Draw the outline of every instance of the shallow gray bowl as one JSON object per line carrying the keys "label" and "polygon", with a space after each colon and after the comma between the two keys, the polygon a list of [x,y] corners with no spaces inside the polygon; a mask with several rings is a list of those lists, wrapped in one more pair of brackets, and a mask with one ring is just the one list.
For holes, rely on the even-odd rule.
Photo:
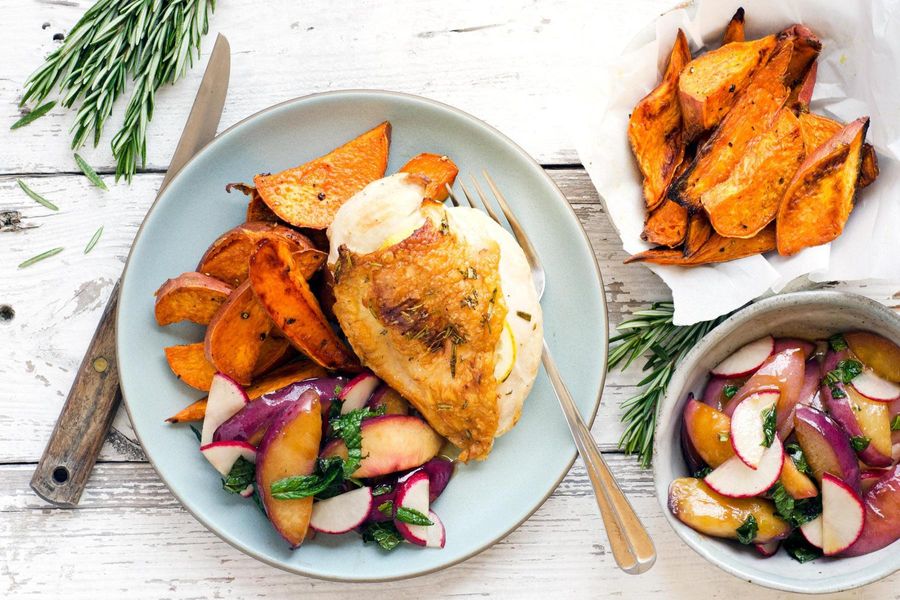
{"label": "shallow gray bowl", "polygon": [[705,337],[685,358],[674,374],[660,408],[653,463],[656,493],[666,519],[682,540],[705,559],[722,569],[744,580],[775,589],[805,593],[824,593],[848,590],[873,582],[893,573],[900,568],[900,542],[868,555],[850,558],[821,558],[801,565],[782,551],[765,560],[752,547],[700,534],[677,520],[667,508],[668,487],[673,479],[690,475],[682,453],[679,439],[683,407],[689,392],[699,395],[707,380],[710,369],[742,345],[767,334],[815,339],[843,331],[866,330],[878,333],[900,344],[900,317],[884,306],[863,296],[833,291],[807,291],[776,296],[757,302],[729,318]]}

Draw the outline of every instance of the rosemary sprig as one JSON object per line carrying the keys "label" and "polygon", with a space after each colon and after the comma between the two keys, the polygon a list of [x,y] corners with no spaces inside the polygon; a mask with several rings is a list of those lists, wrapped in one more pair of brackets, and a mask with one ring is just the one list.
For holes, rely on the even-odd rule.
{"label": "rosemary sprig", "polygon": [[49,209],[57,212],[59,209],[56,205],[33,190],[21,179],[16,179],[17,183],[24,193],[30,197],[31,199]]}
{"label": "rosemary sprig", "polygon": [[10,128],[12,130],[25,126],[43,116],[51,110],[56,105],[56,101],[51,101],[39,106],[15,122]]}
{"label": "rosemary sprig", "polygon": [[674,304],[670,302],[656,302],[647,309],[637,311],[615,329],[620,333],[610,338],[610,343],[620,343],[610,351],[608,371],[618,367],[624,370],[641,356],[650,353],[643,367],[649,374],[637,384],[640,392],[621,403],[624,411],[622,419],[626,426],[619,443],[620,447],[630,454],[637,454],[643,467],[649,467],[652,457],[653,440],[657,419],[657,408],[678,363],[707,333],[730,315],[724,315],[716,319],[687,326],[677,326],[673,324]]}
{"label": "rosemary sprig", "polygon": [[51,257],[63,251],[64,247],[59,247],[49,250],[35,256],[24,261],[18,265],[18,268],[21,269],[28,267],[47,258]]}
{"label": "rosemary sprig", "polygon": [[95,247],[99,240],[103,232],[103,225],[97,229],[83,251],[83,254],[87,254]]}
{"label": "rosemary sprig", "polygon": [[112,140],[112,153],[116,160],[116,180],[123,177],[130,182],[140,160],[142,167],[146,161],[146,130],[153,113],[156,90],[165,84],[175,82],[193,61],[195,51],[198,56],[201,38],[208,31],[208,13],[215,10],[215,0],[99,0],[87,10],[62,43],[26,81],[22,103],[41,102],[58,86],[62,105],[68,108],[81,101],[73,127],[72,149],[78,149],[91,135],[95,146],[99,143],[104,125],[118,97],[125,91],[126,79],[130,77],[134,83],[123,126]]}
{"label": "rosemary sprig", "polygon": [[82,172],[93,185],[107,192],[108,188],[93,168],[76,152],[74,155],[74,159]]}

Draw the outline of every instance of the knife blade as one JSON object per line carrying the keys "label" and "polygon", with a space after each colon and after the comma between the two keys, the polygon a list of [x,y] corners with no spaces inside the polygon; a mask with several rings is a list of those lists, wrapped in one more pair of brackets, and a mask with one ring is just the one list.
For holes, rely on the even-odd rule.
{"label": "knife blade", "polygon": [[[116,358],[115,323],[119,286],[117,282],[80,366],[63,408],[30,483],[34,492],[48,502],[61,507],[75,507],[79,501],[121,399]],[[157,198],[181,168],[204,146],[214,138],[223,109],[230,75],[230,49],[227,39],[219,33],[189,115],[159,190]]]}

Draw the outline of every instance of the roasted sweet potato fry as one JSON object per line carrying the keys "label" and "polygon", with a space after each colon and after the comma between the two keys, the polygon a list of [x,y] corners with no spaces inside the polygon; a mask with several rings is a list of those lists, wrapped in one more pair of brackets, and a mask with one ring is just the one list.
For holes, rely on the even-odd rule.
{"label": "roasted sweet potato fry", "polygon": [[725,116],[750,82],[752,77],[765,63],[776,45],[776,35],[771,35],[760,39],[746,42],[733,42],[699,56],[687,64],[680,77],[678,98],[682,113],[685,140],[693,140],[702,132],[716,126]]}
{"label": "roasted sweet potato fry", "polygon": [[423,153],[414,157],[398,171],[423,176],[427,181],[425,192],[425,197],[442,203],[449,195],[446,186],[452,186],[458,173],[458,167],[446,156],[428,153]]}
{"label": "roasted sweet potato fry", "polygon": [[641,236],[647,242],[661,246],[674,247],[680,245],[684,240],[687,228],[688,216],[687,210],[676,202],[666,199],[663,203],[648,215],[643,232]]}
{"label": "roasted sweet potato fry", "polygon": [[796,24],[779,33],[777,37],[780,43],[790,40],[793,48],[791,59],[785,78],[785,82],[789,87],[794,87],[802,83],[821,51],[822,47],[821,41],[807,26]]}
{"label": "roasted sweet potato fry", "polygon": [[685,173],[672,182],[667,196],[692,211],[700,210],[702,204],[700,198],[705,192],[728,176],[745,152],[751,141],[764,130],[787,99],[789,90],[784,81],[792,53],[792,42],[789,40],[778,45],[771,53],[770,59],[756,71],[747,87],[712,135],[699,149],[696,157]]}
{"label": "roasted sweet potato fry", "polygon": [[283,337],[281,337],[280,332],[276,336],[274,327],[271,332],[266,337],[260,349],[260,353],[254,366],[252,375],[254,379],[258,376],[265,374],[281,363],[285,362],[291,350],[291,344]]}
{"label": "roasted sweet potato fry", "polygon": [[219,371],[229,376],[242,385],[248,385],[251,381],[253,373],[263,345],[272,327],[272,323],[266,311],[255,296],[249,282],[245,282],[235,289],[213,318],[207,329],[205,340],[206,359]]}
{"label": "roasted sweet potato fry", "polygon": [[384,176],[387,163],[390,138],[390,124],[385,122],[325,155],[302,165],[271,175],[257,175],[253,180],[263,200],[278,217],[294,226],[321,229],[327,228],[340,206],[369,183]]}
{"label": "roasted sweet potato fry", "polygon": [[208,391],[217,369],[206,359],[203,342],[191,344],[171,346],[164,349],[167,361],[175,376],[186,384],[199,390]]}
{"label": "roasted sweet potato fry", "polygon": [[727,178],[701,195],[701,202],[715,231],[723,237],[751,238],[773,220],[784,192],[805,156],[798,118],[785,106],[778,113],[772,125],[748,145],[746,151]]}
{"label": "roasted sweet potato fry", "polygon": [[303,261],[304,268],[313,269],[307,272],[307,278],[325,262],[325,254],[314,249],[311,242],[308,238],[292,229],[279,224],[262,222],[248,222],[231,229],[216,240],[205,253],[198,264],[197,271],[220,280],[236,287],[246,280],[250,255],[258,242],[262,239],[272,238],[290,242],[293,253],[307,250],[311,253]]}
{"label": "roasted sweet potato fry", "polygon": [[[254,400],[265,394],[282,388],[295,382],[315,377],[324,377],[327,373],[322,367],[306,360],[296,362],[284,365],[264,376],[245,389],[249,399]],[[207,397],[198,400],[165,420],[172,423],[199,421],[204,418],[206,409]]]}
{"label": "roasted sweet potato fry", "polygon": [[158,324],[162,326],[186,320],[201,324],[207,324],[231,292],[232,288],[219,280],[197,272],[188,272],[167,281],[156,291],[155,316]]}
{"label": "roasted sweet potato fry", "polygon": [[685,257],[693,257],[699,249],[700,250],[713,233],[712,227],[709,222],[708,218],[704,212],[698,212],[691,215],[689,219],[683,247],[683,253]]}
{"label": "roasted sweet potato fry", "polygon": [[246,221],[251,222],[259,221],[276,223],[279,222],[278,216],[268,207],[255,190],[250,197],[248,204],[246,216]]}
{"label": "roasted sweet potato fry", "polygon": [[358,365],[357,359],[335,333],[324,316],[317,300],[310,289],[286,243],[269,239],[260,242],[250,260],[249,280],[258,299],[276,325],[294,346],[317,363],[329,369],[354,368]]}
{"label": "roasted sweet potato fry", "polygon": [[745,12],[743,7],[739,7],[727,25],[723,38],[723,45],[735,42],[741,42],[745,41],[745,32],[744,28],[745,16]]}
{"label": "roasted sweet potato fry", "polygon": [[[845,126],[839,122],[824,116],[811,113],[800,113],[799,117],[804,144],[807,155],[811,154],[841,130]],[[879,171],[874,146],[864,142],[862,149],[862,159],[859,177],[857,181],[857,188],[861,189],[868,186],[877,178]]]}
{"label": "roasted sweet potato fry", "polygon": [[691,57],[685,34],[679,29],[675,44],[670,54],[667,66],[661,83],[635,106],[629,119],[628,134],[630,144],[643,178],[643,193],[647,209],[652,210],[661,204],[666,189],[683,157],[684,145],[682,138],[680,109],[676,98],[679,75]]}
{"label": "roasted sweet potato fry", "polygon": [[845,126],[835,135],[806,158],[791,182],[783,198],[777,214],[777,243],[779,254],[791,255],[804,248],[829,242],[840,235],[852,209],[857,180],[859,176],[863,143],[869,121],[868,117],[862,117]]}
{"label": "roasted sweet potato fry", "polygon": [[725,262],[770,251],[776,246],[774,225],[770,225],[751,238],[744,239],[738,238],[726,238],[712,232],[709,238],[693,256],[685,257],[681,249],[654,248],[629,257],[624,263],[643,261],[656,264],[669,265],[695,266],[705,264]]}
{"label": "roasted sweet potato fry", "polygon": [[810,105],[817,77],[817,61],[813,61],[805,76],[801,82],[793,87],[788,101],[788,105],[793,106],[799,113],[808,113],[810,109]]}
{"label": "roasted sweet potato fry", "polygon": [[862,149],[862,159],[859,177],[857,181],[857,188],[861,189],[873,183],[878,176],[879,170],[876,153],[874,147],[870,144],[864,143]]}

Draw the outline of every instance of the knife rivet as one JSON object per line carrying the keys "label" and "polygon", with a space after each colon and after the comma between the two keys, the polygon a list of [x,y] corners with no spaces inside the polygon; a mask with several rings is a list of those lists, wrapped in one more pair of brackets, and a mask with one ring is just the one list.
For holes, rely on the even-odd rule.
{"label": "knife rivet", "polygon": [[96,372],[101,373],[105,372],[109,368],[109,363],[106,358],[102,357],[96,358],[93,362],[93,367]]}

